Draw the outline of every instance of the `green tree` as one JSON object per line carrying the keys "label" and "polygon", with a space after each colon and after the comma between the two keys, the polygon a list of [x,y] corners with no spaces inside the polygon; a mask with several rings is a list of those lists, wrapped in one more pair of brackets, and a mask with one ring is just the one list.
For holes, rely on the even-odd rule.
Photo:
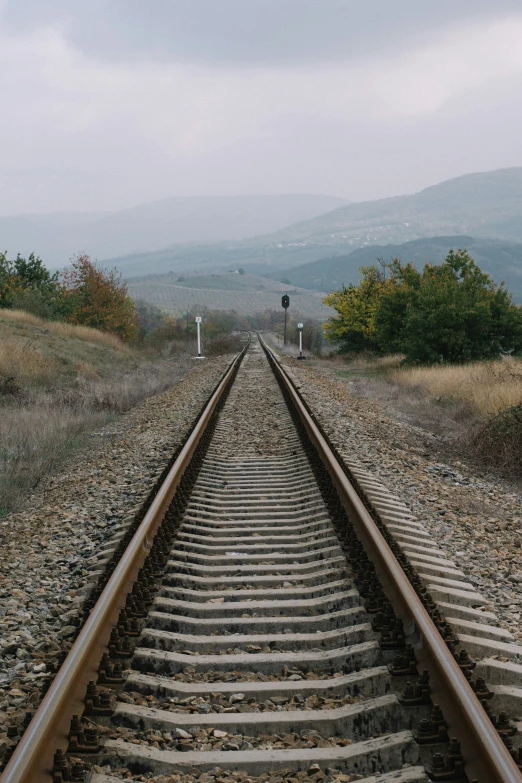
{"label": "green tree", "polygon": [[400,342],[408,362],[416,363],[459,362],[493,358],[500,354],[522,349],[522,310],[512,303],[511,297],[502,284],[496,286],[486,273],[482,272],[466,251],[451,251],[440,266],[426,264],[422,273],[418,289],[407,310]]}
{"label": "green tree", "polygon": [[477,266],[466,250],[451,250],[440,265],[426,264],[420,273],[412,263],[403,265],[397,258],[384,268],[375,266],[362,268],[363,277],[359,284],[332,293],[323,301],[336,309],[339,315],[324,326],[330,342],[340,342],[343,351],[371,350],[384,353],[403,352],[407,363],[461,362],[492,358],[500,354],[522,350],[522,309],[513,303],[503,284],[497,285]]}
{"label": "green tree", "polygon": [[18,254],[15,260],[9,260],[6,253],[0,253],[0,307],[13,307],[27,310],[46,317],[52,317],[55,313],[61,290],[57,273],[51,274],[44,265],[40,258],[31,253],[27,259]]}
{"label": "green tree", "polygon": [[415,305],[422,277],[411,262],[404,266],[395,258],[391,263],[387,265],[388,274],[380,290],[373,323],[375,343],[379,351],[385,353],[398,353],[404,351],[403,338],[404,328],[407,316],[410,311]]}
{"label": "green tree", "polygon": [[323,299],[324,303],[335,308],[339,314],[324,325],[326,336],[330,342],[341,344],[341,352],[359,352],[365,350],[379,350],[375,332],[375,315],[381,293],[385,283],[383,273],[375,266],[361,267],[363,278],[357,286],[352,284],[330,294]]}

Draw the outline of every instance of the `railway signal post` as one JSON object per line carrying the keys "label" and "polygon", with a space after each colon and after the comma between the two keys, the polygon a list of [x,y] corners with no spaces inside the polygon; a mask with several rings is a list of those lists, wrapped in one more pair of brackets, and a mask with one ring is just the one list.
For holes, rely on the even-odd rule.
{"label": "railway signal post", "polygon": [[202,319],[201,317],[196,316],[195,319],[197,327],[197,356],[194,358],[201,359],[205,358],[205,357],[201,355],[201,341],[200,330]]}
{"label": "railway signal post", "polygon": [[300,352],[298,357],[296,357],[300,360],[304,360],[305,358],[303,354],[302,345],[302,337],[303,323],[298,323],[297,327],[299,332],[299,350]]}
{"label": "railway signal post", "polygon": [[287,310],[289,306],[289,296],[287,295],[283,295],[282,298],[282,307],[283,307],[285,311],[284,330],[284,345],[288,344],[287,343]]}

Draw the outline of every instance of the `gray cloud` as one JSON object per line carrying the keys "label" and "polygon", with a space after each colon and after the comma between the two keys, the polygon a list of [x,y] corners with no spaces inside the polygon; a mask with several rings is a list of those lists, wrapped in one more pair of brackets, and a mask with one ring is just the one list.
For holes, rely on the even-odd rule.
{"label": "gray cloud", "polygon": [[521,165],[522,83],[522,10],[520,0],[476,1],[440,0],[423,4],[418,0],[372,0],[364,4],[347,0],[153,0],[92,0],[88,5],[74,0],[0,0],[0,95],[5,117],[0,129],[0,213],[114,209],[168,196],[255,193],[319,192],[360,200],[414,191],[438,181],[472,171]]}
{"label": "gray cloud", "polygon": [[442,28],[452,25],[456,29],[467,20],[499,16],[504,12],[520,10],[520,0],[441,0],[432,3],[419,0],[254,0],[105,0],[92,0],[88,3],[70,0],[6,0],[4,22],[10,30],[21,32],[55,24],[64,29],[68,40],[84,54],[110,60],[132,61],[137,59],[184,61],[198,63],[253,65],[324,62],[398,51],[401,47],[423,42]]}

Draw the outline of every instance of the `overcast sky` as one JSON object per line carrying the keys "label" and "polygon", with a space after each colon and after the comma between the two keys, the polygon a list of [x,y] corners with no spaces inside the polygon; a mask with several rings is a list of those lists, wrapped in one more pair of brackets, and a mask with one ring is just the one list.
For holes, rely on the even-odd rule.
{"label": "overcast sky", "polygon": [[293,192],[324,193],[360,200],[416,191],[428,185],[467,172],[522,165],[522,8],[520,0],[281,0],[79,0],[0,0],[0,213],[117,209],[168,196]]}

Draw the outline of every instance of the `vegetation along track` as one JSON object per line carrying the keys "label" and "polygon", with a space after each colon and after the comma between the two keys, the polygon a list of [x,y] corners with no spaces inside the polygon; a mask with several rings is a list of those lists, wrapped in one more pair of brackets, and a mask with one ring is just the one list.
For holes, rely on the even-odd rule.
{"label": "vegetation along track", "polygon": [[112,783],[120,779],[189,783],[271,782],[276,783],[347,783],[352,780],[412,783],[435,781],[521,782],[516,728],[504,715],[495,728],[480,701],[491,695],[485,682],[473,678],[472,662],[440,617],[434,601],[377,520],[373,519],[309,412],[270,351],[255,337],[231,365],[96,602],[90,609],[79,636],[22,739],[8,753],[1,783],[81,781]]}

